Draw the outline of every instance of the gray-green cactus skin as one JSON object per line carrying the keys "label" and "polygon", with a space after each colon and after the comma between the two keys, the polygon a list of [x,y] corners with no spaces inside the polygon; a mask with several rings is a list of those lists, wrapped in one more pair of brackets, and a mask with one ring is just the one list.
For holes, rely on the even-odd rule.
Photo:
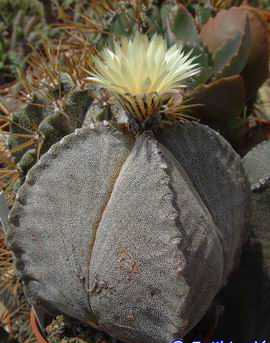
{"label": "gray-green cactus skin", "polygon": [[243,159],[243,163],[250,183],[252,187],[253,192],[261,192],[265,189],[267,189],[270,184],[270,145],[269,141],[264,141],[249,151]]}
{"label": "gray-green cactus skin", "polygon": [[246,226],[248,218],[250,189],[239,157],[231,147],[219,134],[207,127],[196,123],[187,123],[174,127],[147,131],[135,137],[101,125],[93,129],[87,128],[79,129],[52,146],[28,173],[25,182],[18,192],[15,204],[10,213],[7,240],[15,255],[18,273],[23,282],[28,301],[36,308],[52,313],[62,313],[93,325],[114,337],[129,342],[167,343],[177,337],[183,337],[196,325],[206,312],[217,293],[226,283],[239,258],[242,246],[246,239]]}
{"label": "gray-green cactus skin", "polygon": [[269,323],[270,307],[269,299],[270,281],[270,182],[270,141],[264,141],[248,152],[243,159],[243,165],[249,180],[252,189],[251,200],[252,209],[249,224],[249,237],[248,241],[244,247],[239,266],[222,292],[221,296],[224,306],[224,313],[216,332],[215,336],[223,337],[224,341],[229,340],[237,342],[243,342],[262,341],[270,337],[270,327]]}

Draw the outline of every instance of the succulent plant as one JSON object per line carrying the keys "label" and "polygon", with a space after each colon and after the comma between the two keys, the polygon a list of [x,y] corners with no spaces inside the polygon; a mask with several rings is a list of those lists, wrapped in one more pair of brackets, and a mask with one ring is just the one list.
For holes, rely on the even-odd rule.
{"label": "succulent plant", "polygon": [[[201,6],[193,6],[195,19],[184,6],[166,1],[159,4],[149,1],[136,5],[131,5],[123,1],[118,9],[114,3],[109,4],[105,3],[94,3],[91,20],[87,19],[84,25],[78,23],[79,32],[90,31],[90,38],[99,46],[110,43],[112,34],[116,37],[130,36],[136,29],[148,31],[150,35],[159,32],[165,36],[169,45],[176,43],[182,45],[185,52],[190,52],[201,69],[201,73],[191,81],[191,89],[183,94],[190,106],[189,114],[220,132],[239,150],[239,145],[248,131],[247,106],[268,74],[268,55],[265,23],[255,9],[246,6],[234,7],[218,12],[214,18],[209,17],[204,23],[199,21]],[[84,82],[86,78],[81,72],[89,67],[86,57],[78,59],[78,50],[65,51],[60,57],[56,51],[51,52],[46,48],[46,60],[39,64],[40,56],[32,63],[33,78],[26,86],[29,105],[15,114],[11,118],[11,135],[9,141],[9,147],[13,154],[22,178],[43,152],[47,151],[50,146],[65,135],[82,125],[85,114],[91,103],[92,93]],[[93,48],[85,40],[82,56],[93,55]],[[112,112],[107,102],[99,111],[103,120],[107,112]],[[83,109],[76,108],[76,102],[81,102]],[[67,105],[69,101],[73,102],[72,106]],[[72,66],[69,59],[73,60]]]}
{"label": "succulent plant", "polygon": [[[215,131],[198,123],[190,123],[185,116],[186,107],[181,103],[183,90],[189,80],[200,72],[193,58],[175,46],[168,48],[161,37],[155,36],[149,41],[145,35],[137,34],[134,39],[115,45],[114,50],[107,49],[100,57],[95,59],[90,79],[106,88],[124,107],[128,118],[127,125],[114,128],[97,123],[94,128],[77,129],[50,148],[27,174],[25,181],[17,194],[15,204],[10,213],[7,240],[16,258],[16,267],[24,286],[26,297],[37,313],[64,314],[79,320],[124,341],[131,342],[167,342],[177,337],[184,337],[204,316],[216,295],[225,284],[239,260],[242,246],[247,237],[246,230],[249,208],[249,186],[239,157],[227,142]],[[137,80],[126,76],[142,58],[149,69]]]}
{"label": "succulent plant", "polygon": [[[24,175],[29,168],[35,164],[38,159],[40,154],[42,154],[48,150],[50,146],[59,140],[65,135],[74,131],[76,127],[80,127],[83,121],[86,112],[92,100],[91,96],[87,90],[82,91],[73,89],[69,94],[65,108],[65,113],[50,106],[46,106],[40,98],[34,96],[30,104],[26,105],[22,110],[12,115],[11,132],[8,143],[9,148],[14,157],[18,167]],[[32,140],[25,141],[26,132],[32,132]],[[78,111],[74,114],[74,108]],[[29,150],[29,147],[35,148]]]}
{"label": "succulent plant", "polygon": [[192,51],[193,56],[197,56],[197,62],[202,68],[200,75],[192,80],[192,87],[190,93],[186,94],[190,99],[190,104],[197,105],[189,111],[192,116],[199,118],[201,122],[206,124],[217,130],[231,142],[236,149],[240,151],[241,142],[247,137],[249,130],[249,116],[259,88],[268,76],[268,36],[266,22],[258,10],[250,6],[242,5],[238,7],[229,7],[241,3],[230,1],[226,3],[225,9],[219,10],[219,2],[189,2],[187,7],[176,1],[149,1],[132,4],[123,0],[117,7],[113,3],[105,15],[97,17],[97,13],[93,10],[83,24],[74,25],[73,28],[86,33],[86,39],[93,39],[99,48],[111,43],[116,37],[132,37],[135,31],[146,32],[151,36],[157,33],[165,37],[169,46],[176,43],[182,45],[186,52]]}
{"label": "succulent plant", "polygon": [[[48,150],[51,145],[67,134],[74,131],[76,127],[81,127],[85,114],[92,101],[91,90],[83,85],[82,70],[78,70],[77,65],[85,66],[89,60],[83,59],[85,50],[81,48],[80,55],[75,53],[67,59],[67,51],[63,48],[59,54],[59,46],[54,48],[44,45],[44,55],[37,54],[29,61],[32,67],[32,71],[28,70],[28,75],[21,80],[26,92],[22,99],[26,104],[16,112],[11,113],[1,104],[1,121],[0,164],[1,168],[0,187],[4,192],[9,205],[13,204],[17,190],[24,180],[26,173],[36,162],[42,154]],[[16,275],[11,252],[4,244],[1,248],[1,256],[0,272],[1,276],[0,291],[0,301],[5,300],[5,293],[13,294],[13,303],[9,300],[5,316],[1,319],[4,324],[8,323],[12,337],[18,339],[19,343],[34,342],[29,323],[29,306],[25,300],[20,282]],[[11,281],[9,275],[13,276]]]}
{"label": "succulent plant", "polygon": [[28,0],[0,0],[0,69],[1,73],[0,80],[1,85],[4,84],[15,81],[17,77],[17,70],[25,68],[27,56],[31,51],[31,47],[40,45],[43,38],[48,34],[53,35],[53,30],[49,31],[45,18],[42,4],[37,0],[30,1]]}
{"label": "succulent plant", "polygon": [[223,337],[224,341],[229,340],[239,342],[262,341],[270,336],[270,327],[268,319],[270,311],[269,299],[270,254],[269,256],[270,240],[269,232],[270,214],[270,166],[269,162],[270,156],[270,141],[265,141],[249,151],[243,158],[243,164],[251,186],[252,192],[251,196],[252,210],[248,228],[249,232],[249,239],[243,250],[243,253],[238,267],[234,272],[226,287],[222,291],[221,296],[225,305],[224,312],[217,329],[218,337]]}
{"label": "succulent plant", "polygon": [[[210,17],[204,22],[200,23],[199,35],[196,30],[195,24],[190,15],[184,7],[179,6],[173,23],[167,22],[173,33],[173,39],[179,39],[197,51],[201,51],[200,62],[203,66],[205,71],[203,77],[192,92],[193,103],[200,103],[200,107],[194,108],[192,115],[200,117],[201,121],[218,130],[237,147],[247,130],[247,118],[245,108],[253,101],[259,88],[268,76],[268,36],[266,23],[257,10],[247,6],[233,7],[227,10],[220,10],[214,17]],[[177,27],[177,19],[180,20],[181,16],[190,18],[181,21],[190,27],[187,31],[193,35],[182,35],[181,26]],[[179,36],[177,28],[180,32]]]}
{"label": "succulent plant", "polygon": [[[215,58],[217,60],[221,58],[221,69],[219,73],[224,76],[228,76],[240,73],[243,78],[245,84],[246,96],[248,100],[254,97],[258,89],[266,79],[268,74],[268,61],[269,57],[268,50],[268,37],[266,24],[256,9],[248,6],[232,7],[227,11],[220,11],[215,18],[209,20],[202,29],[201,34],[201,38]],[[226,50],[232,56],[226,61],[223,54],[226,54]]]}
{"label": "succulent plant", "polygon": [[[249,190],[239,157],[217,133],[202,125],[188,122],[189,119],[198,119],[221,133],[239,150],[239,142],[247,132],[247,108],[268,73],[266,47],[256,42],[266,42],[265,23],[258,12],[247,6],[234,7],[217,12],[218,4],[191,4],[186,8],[173,1],[113,2],[95,2],[84,22],[65,26],[79,31],[77,38],[78,49],[70,49],[74,42],[63,42],[52,52],[45,47],[46,59],[38,57],[32,62],[31,80],[23,79],[28,103],[24,108],[8,118],[10,129],[9,147],[14,159],[9,161],[20,180],[15,187],[16,192],[26,177],[11,214],[12,229],[8,239],[17,259],[17,267],[24,283],[28,301],[33,304],[37,313],[65,313],[121,339],[136,342],[147,340],[158,342],[187,334],[205,314],[217,292],[223,287],[239,260],[241,249],[246,237],[245,231],[248,214]],[[154,249],[163,233],[153,221],[165,208],[175,217],[170,223],[179,237],[174,240],[173,231],[169,231],[166,239],[175,241],[175,254],[168,252],[165,258],[168,267],[180,255],[184,270],[180,284],[165,282],[165,276],[174,281],[178,278],[172,266],[165,275]],[[149,38],[143,39],[161,54],[152,54],[146,69],[139,68],[145,63],[145,51],[134,48],[123,60],[137,54],[139,60],[133,65],[115,62],[128,39],[131,43],[136,31],[147,32]],[[166,299],[158,296],[151,280],[147,278],[133,261],[136,256],[135,246],[141,249],[140,264],[158,271],[164,278],[159,288],[165,295],[165,288],[172,287]],[[170,60],[170,54],[166,55],[166,44],[172,55],[186,57],[185,80],[181,84],[181,68],[184,58],[171,59],[172,69],[165,67],[159,76],[164,58]],[[152,258],[149,265],[140,239],[141,235],[150,241]],[[117,186],[125,169],[127,197],[122,199]],[[133,284],[141,277],[138,288],[128,288],[146,302],[138,302],[132,293],[125,293],[125,285]],[[111,58],[106,69],[99,57],[106,59],[108,54],[96,52],[105,45],[109,49]],[[144,316],[148,305],[152,309],[154,318],[160,314],[161,322],[150,319],[149,326]],[[54,249],[66,259],[49,270],[46,264],[53,265]],[[137,178],[149,184],[149,202],[147,187],[128,188]],[[99,220],[98,215],[105,221],[104,231],[97,230],[91,223]],[[143,284],[147,281],[149,286],[150,299],[143,298]],[[109,209],[105,199],[113,199],[112,205],[116,214],[105,215]],[[168,76],[164,92],[154,84]],[[119,290],[110,291],[111,280],[119,280]],[[120,238],[116,235],[124,223],[129,229]],[[166,315],[180,319],[169,328]],[[127,251],[121,247],[131,236],[133,240]],[[112,128],[96,123],[96,119],[109,121]],[[128,311],[138,310],[139,316],[133,321]],[[96,209],[90,219],[86,213],[93,204]],[[158,185],[158,191],[163,203],[150,186]],[[44,251],[33,245],[35,239],[44,247]],[[75,128],[96,125],[73,133]],[[161,313],[168,300],[168,314]],[[224,249],[224,257],[216,249],[216,245]],[[199,284],[204,297],[197,298]],[[163,46],[157,33],[167,39]],[[208,280],[201,275],[210,268]],[[113,229],[107,237],[106,228],[109,224]],[[71,287],[60,288],[69,279]],[[119,269],[114,269],[111,260],[119,264]],[[142,232],[140,225],[147,226],[149,231]],[[140,191],[145,207],[139,204]],[[218,23],[218,36],[212,29]],[[178,293],[178,300],[174,300],[174,288]],[[32,199],[37,199],[37,207],[32,206]],[[153,239],[150,230],[158,229]],[[73,173],[75,163],[79,167],[77,173]],[[175,311],[174,304],[179,304],[179,312]],[[105,250],[111,259],[103,257]],[[123,302],[114,306],[120,297]],[[213,176],[213,165],[218,172]],[[223,217],[231,218],[224,224]],[[77,255],[76,248],[85,256]],[[108,79],[108,69],[113,77]],[[130,329],[135,322],[136,330]],[[176,177],[181,181],[182,191]]]}
{"label": "succulent plant", "polygon": [[[11,230],[8,236],[10,246],[16,256],[17,268],[23,281],[28,300],[37,310],[44,309],[52,313],[59,312],[91,324],[122,340],[133,342],[143,342],[146,338],[153,342],[166,342],[178,336],[183,337],[203,316],[217,292],[224,285],[238,258],[245,235],[245,228],[248,205],[248,188],[239,158],[228,145],[213,131],[198,124],[187,124],[175,129],[168,129],[157,134],[147,131],[134,140],[108,128],[88,129],[66,136],[62,142],[53,146],[27,175],[26,182],[20,189],[16,203],[10,215]],[[216,171],[214,177],[211,168],[214,164]],[[75,170],[74,165],[81,166]]]}
{"label": "succulent plant", "polygon": [[[6,117],[6,121],[10,126],[7,145],[16,165],[17,174],[20,176],[18,181],[15,186],[18,188],[25,176],[27,172],[37,161],[42,154],[48,150],[50,146],[59,140],[64,136],[74,131],[77,127],[81,127],[86,113],[93,100],[90,87],[85,87],[82,85],[83,79],[74,65],[75,59],[75,55],[69,58],[69,63],[64,59],[65,51],[62,51],[61,56],[56,55],[55,49],[51,48],[47,48],[46,57],[39,55],[32,59],[31,64],[34,71],[31,75],[32,80],[24,79],[22,81],[27,92],[26,100],[26,104],[19,110]],[[74,79],[75,75],[71,73],[77,73],[78,81]],[[46,64],[49,56],[49,65]],[[80,63],[79,59],[75,62]]]}

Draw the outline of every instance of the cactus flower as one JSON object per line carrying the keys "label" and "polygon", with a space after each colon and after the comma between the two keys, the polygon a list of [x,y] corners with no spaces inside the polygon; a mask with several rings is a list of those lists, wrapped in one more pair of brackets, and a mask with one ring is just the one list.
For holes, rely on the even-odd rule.
{"label": "cactus flower", "polygon": [[[181,46],[174,45],[168,49],[165,41],[160,35],[155,35],[150,39],[145,35],[137,33],[131,41],[124,37],[120,42],[115,42],[113,50],[106,48],[94,60],[94,70],[88,79],[98,83],[117,97],[128,112],[140,120],[143,120],[160,110],[162,105],[166,101],[179,92],[185,85],[184,81],[193,76],[199,73],[200,69],[194,61],[196,57],[191,57],[191,52],[185,53]],[[176,96],[177,100],[179,104],[179,96]]]}

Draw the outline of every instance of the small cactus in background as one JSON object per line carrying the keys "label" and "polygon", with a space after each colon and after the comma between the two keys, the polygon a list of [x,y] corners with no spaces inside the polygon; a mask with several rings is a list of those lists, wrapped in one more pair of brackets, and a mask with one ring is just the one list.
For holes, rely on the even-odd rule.
{"label": "small cactus in background", "polygon": [[[92,101],[91,90],[83,84],[85,78],[82,74],[83,67],[90,63],[91,55],[89,55],[90,49],[69,56],[65,50],[59,53],[58,49],[54,49],[46,47],[45,51],[46,55],[37,55],[30,60],[32,71],[28,77],[21,80],[27,93],[25,95],[25,104],[22,109],[5,117],[10,126],[8,138],[7,146],[16,165],[16,169],[20,176],[20,182],[15,183],[19,186],[27,172],[37,161],[42,154],[48,150],[50,146],[82,125],[86,113]],[[83,54],[87,53],[87,57]]]}
{"label": "small cactus in background", "polygon": [[30,306],[25,299],[21,285],[21,283],[16,274],[16,270],[14,265],[12,252],[7,249],[4,234],[1,227],[0,232],[0,316],[1,326],[7,328],[8,332],[12,332],[12,337],[20,342],[24,342],[35,343],[35,338],[31,331],[29,323],[29,318]]}
{"label": "small cactus in background", "polygon": [[[17,112],[11,113],[1,104],[1,128],[0,155],[1,173],[0,178],[1,188],[4,192],[10,206],[14,201],[17,191],[23,182],[28,171],[49,148],[53,144],[82,125],[83,120],[87,110],[92,101],[91,90],[84,83],[83,69],[77,66],[86,67],[91,60],[90,47],[86,49],[81,48],[80,54],[57,48],[50,48],[45,44],[42,54],[36,54],[30,61],[31,69],[26,77],[22,76],[21,82],[25,88],[20,99],[26,104]],[[23,295],[21,284],[15,274],[15,267],[11,260],[12,255],[2,240],[0,272],[2,278],[0,285],[0,303],[5,302],[6,310],[1,319],[2,324],[9,327],[13,337],[21,343],[29,342],[35,342],[29,326],[29,312],[30,308]],[[6,302],[6,297],[8,293],[13,295],[13,304],[11,296]],[[11,274],[13,279],[9,280]],[[14,279],[17,283],[13,285]],[[84,54],[87,54],[87,59]]]}
{"label": "small cactus in background", "polygon": [[13,205],[12,204],[15,198],[14,189],[16,184],[20,178],[20,174],[18,170],[15,162],[12,157],[10,151],[7,149],[6,144],[6,140],[4,136],[0,141],[0,164],[1,168],[0,183],[0,189],[5,191],[6,195],[9,205]]}

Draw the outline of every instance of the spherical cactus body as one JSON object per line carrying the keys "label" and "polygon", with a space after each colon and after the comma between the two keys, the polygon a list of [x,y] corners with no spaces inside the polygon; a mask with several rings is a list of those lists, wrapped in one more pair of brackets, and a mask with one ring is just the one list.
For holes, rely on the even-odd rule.
{"label": "spherical cactus body", "polygon": [[125,342],[168,342],[177,337],[184,337],[202,318],[217,293],[225,283],[238,260],[242,245],[246,238],[246,225],[249,207],[249,188],[240,159],[231,147],[219,134],[205,126],[194,123],[186,123],[172,128],[153,129],[134,136],[103,126],[80,129],[64,138],[49,149],[28,173],[24,184],[18,192],[17,199],[10,215],[10,229],[8,233],[8,242],[16,257],[16,266],[24,285],[27,298],[34,307],[52,313],[63,313],[94,326]]}

